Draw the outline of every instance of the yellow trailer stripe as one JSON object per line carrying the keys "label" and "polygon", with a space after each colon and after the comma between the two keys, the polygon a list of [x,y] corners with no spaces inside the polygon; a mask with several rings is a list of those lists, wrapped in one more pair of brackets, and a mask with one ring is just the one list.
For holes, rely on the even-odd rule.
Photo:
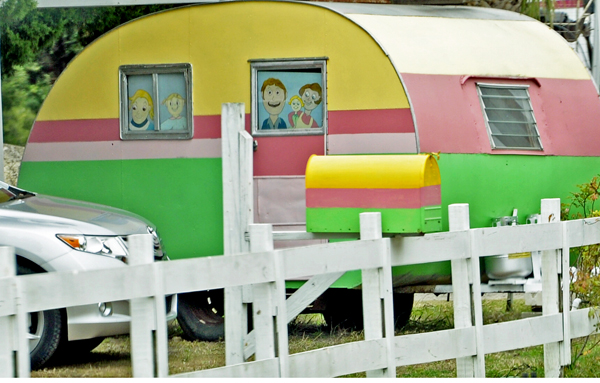
{"label": "yellow trailer stripe", "polygon": [[38,121],[57,120],[100,119],[119,118],[118,65],[136,64],[192,63],[193,115],[220,115],[222,103],[245,102],[247,114],[251,112],[251,74],[249,60],[256,59],[327,57],[327,74],[328,110],[364,110],[409,108],[409,103],[397,73],[384,52],[368,33],[344,16],[330,10],[310,4],[279,2],[237,2],[191,6],[147,16],[126,24],[108,33],[91,44],[74,60],[56,83],[39,113]]}

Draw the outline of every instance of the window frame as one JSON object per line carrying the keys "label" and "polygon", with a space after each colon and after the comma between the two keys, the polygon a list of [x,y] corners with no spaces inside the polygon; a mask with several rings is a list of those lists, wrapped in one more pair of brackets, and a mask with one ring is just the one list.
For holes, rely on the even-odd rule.
{"label": "window frame", "polygon": [[[193,91],[192,74],[192,66],[188,63],[175,63],[171,64],[155,64],[133,65],[123,65],[119,67],[119,92],[120,114],[119,118],[120,128],[120,138],[123,140],[153,140],[158,139],[177,140],[192,139],[194,134],[193,103],[192,95]],[[158,76],[161,74],[177,74],[179,73],[183,74],[185,84],[186,88],[185,93],[186,110],[187,130],[178,130],[160,131],[162,130],[134,132],[129,130],[129,105],[128,82],[128,76],[135,75],[152,75],[152,84],[155,109],[154,119],[153,120],[155,127],[160,127],[160,104],[158,84]]]}
{"label": "window frame", "polygon": [[[267,59],[255,59],[249,60],[251,67],[251,131],[253,136],[261,137],[290,136],[326,135],[328,125],[327,108],[327,57],[316,57],[314,58]],[[262,99],[258,82],[258,71],[275,71],[296,70],[298,69],[320,69],[321,73],[322,96],[321,97],[322,101],[320,105],[322,105],[323,122],[322,126],[318,128],[302,129],[293,129],[295,128],[265,130],[259,129],[259,105]],[[289,96],[285,101],[288,102]]]}
{"label": "window frame", "polygon": [[[530,86],[523,84],[503,84],[480,82],[476,82],[476,86],[482,112],[491,147],[494,150],[517,150],[538,151],[542,151],[544,150],[538,126],[529,91]],[[533,133],[536,135],[528,135],[527,137],[531,140],[536,140],[539,147],[511,147],[505,146],[499,147],[494,140],[494,136],[499,136],[498,134],[494,134],[490,125],[490,121],[486,109],[481,88],[506,89],[524,90],[527,95],[527,102],[532,119]]]}

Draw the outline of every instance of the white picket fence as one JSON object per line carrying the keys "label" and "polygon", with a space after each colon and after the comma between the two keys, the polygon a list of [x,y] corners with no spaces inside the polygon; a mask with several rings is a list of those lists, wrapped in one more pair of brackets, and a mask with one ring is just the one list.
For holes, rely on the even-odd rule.
{"label": "white picket fence", "polygon": [[[563,275],[568,282],[568,256],[570,247],[600,243],[599,218],[529,225],[468,229],[468,205],[451,205],[449,211],[451,231],[416,237],[382,238],[379,212],[361,214],[361,240],[287,249],[273,250],[271,225],[250,225],[251,253],[153,263],[151,238],[147,235],[130,236],[131,263],[128,267],[72,273],[51,273],[15,276],[14,256],[10,248],[0,248],[0,377],[28,377],[30,373],[26,335],[27,312],[117,300],[130,300],[132,317],[131,338],[133,376],[138,377],[169,377],[164,295],[184,292],[241,286],[253,298],[255,330],[231,342],[254,345],[246,348],[244,359],[254,350],[256,360],[174,376],[191,377],[329,377],[367,371],[369,376],[395,377],[395,367],[457,358],[457,376],[485,376],[484,354],[545,344],[545,375],[553,377],[559,376],[560,366],[570,364],[570,339],[587,335],[595,331],[594,320],[588,319],[588,310],[569,311],[569,283],[560,283]],[[285,299],[285,280],[311,276],[315,282],[324,275],[335,276],[350,270],[362,270],[365,329],[365,340],[289,355],[287,325],[290,318],[298,314]],[[393,323],[391,267],[450,260],[452,265],[455,319],[455,329],[394,337]],[[482,319],[479,259],[487,255],[542,251],[543,299],[543,316],[483,326]],[[559,200],[543,200],[542,216],[555,216]],[[559,311],[560,291],[564,310]]]}
{"label": "white picket fence", "polygon": [[[469,229],[468,204],[449,206],[450,231],[417,237],[382,238],[380,213],[362,213],[360,240],[286,249],[274,250],[272,226],[252,223],[252,139],[244,129],[244,104],[224,104],[222,115],[223,200],[224,214],[224,256],[155,263],[150,235],[137,235],[129,237],[130,261],[128,266],[116,269],[16,276],[13,249],[0,247],[0,377],[26,377],[30,375],[27,335],[27,313],[64,307],[130,299],[132,368],[134,377],[169,377],[165,295],[202,290],[225,288],[226,336],[226,367],[175,375],[186,377],[330,377],[366,371],[368,377],[394,377],[395,367],[452,359],[457,359],[457,377],[485,377],[485,354],[544,344],[545,377],[558,377],[562,366],[570,363],[570,339],[588,335],[595,331],[595,321],[588,317],[589,310],[569,311],[568,254],[571,247],[600,243],[600,227],[598,218],[557,223],[560,212],[560,200],[542,200],[542,224]],[[361,270],[365,340],[289,355],[287,324],[343,274],[351,270]],[[451,260],[455,329],[394,337],[391,267]],[[543,316],[483,326],[479,261],[480,257],[534,251],[542,260]],[[307,283],[286,300],[285,281],[311,276]],[[248,332],[245,315],[252,302],[254,330]],[[324,234],[296,233],[294,238],[323,238]],[[253,354],[255,361],[246,362]]]}

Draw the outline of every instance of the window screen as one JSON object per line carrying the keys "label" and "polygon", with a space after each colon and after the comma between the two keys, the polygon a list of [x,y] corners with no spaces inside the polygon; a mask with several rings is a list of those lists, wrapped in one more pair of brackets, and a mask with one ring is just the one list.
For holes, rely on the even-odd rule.
{"label": "window screen", "polygon": [[477,84],[480,99],[491,143],[493,149],[525,149],[542,150],[542,147],[527,87],[523,86],[511,86],[499,85]]}

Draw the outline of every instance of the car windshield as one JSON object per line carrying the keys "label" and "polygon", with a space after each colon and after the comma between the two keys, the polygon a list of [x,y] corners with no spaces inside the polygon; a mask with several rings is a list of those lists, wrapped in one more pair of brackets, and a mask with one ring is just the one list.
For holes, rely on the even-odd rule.
{"label": "car windshield", "polygon": [[18,199],[21,199],[33,196],[36,194],[17,188],[3,182],[0,182],[0,203],[2,203]]}

